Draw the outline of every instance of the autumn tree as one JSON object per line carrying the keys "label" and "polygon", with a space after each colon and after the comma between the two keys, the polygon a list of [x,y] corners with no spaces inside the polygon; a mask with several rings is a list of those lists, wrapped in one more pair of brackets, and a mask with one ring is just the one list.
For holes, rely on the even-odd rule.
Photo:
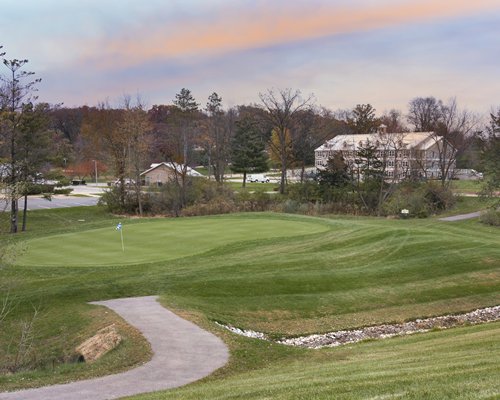
{"label": "autumn tree", "polygon": [[112,168],[118,180],[118,203],[121,208],[125,208],[126,194],[125,181],[128,169],[127,168],[129,157],[129,136],[120,128],[123,121],[123,110],[111,108],[108,103],[100,103],[97,108],[89,109],[82,123],[82,134],[88,141],[94,150],[94,158],[105,158],[109,159],[109,164]]}
{"label": "autumn tree", "polygon": [[281,89],[276,92],[273,90],[268,90],[265,94],[260,93],[259,96],[264,109],[266,112],[264,115],[276,135],[276,140],[270,142],[271,150],[279,155],[281,172],[280,181],[280,194],[285,193],[287,172],[290,158],[290,154],[292,147],[289,141],[291,137],[290,133],[297,118],[299,112],[308,108],[312,100],[312,95],[305,99],[303,99],[299,90],[285,89]]}

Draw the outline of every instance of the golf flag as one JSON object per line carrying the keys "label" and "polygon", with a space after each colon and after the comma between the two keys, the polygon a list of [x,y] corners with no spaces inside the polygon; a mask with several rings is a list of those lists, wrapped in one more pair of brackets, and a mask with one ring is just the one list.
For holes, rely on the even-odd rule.
{"label": "golf flag", "polygon": [[119,222],[116,227],[116,230],[119,231],[120,231],[121,243],[122,247],[122,251],[124,252],[124,248],[123,233],[122,226],[121,222]]}

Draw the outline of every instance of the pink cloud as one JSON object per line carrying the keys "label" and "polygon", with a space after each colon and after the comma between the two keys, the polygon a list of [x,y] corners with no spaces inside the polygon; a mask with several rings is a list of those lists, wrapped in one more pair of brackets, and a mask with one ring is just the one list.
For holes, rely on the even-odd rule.
{"label": "pink cloud", "polygon": [[429,0],[418,0],[396,4],[356,7],[340,7],[328,4],[313,8],[305,6],[291,6],[278,8],[271,6],[245,10],[227,7],[211,21],[195,20],[183,20],[167,27],[145,24],[145,27],[116,38],[87,46],[87,54],[82,58],[97,60],[98,68],[123,67],[136,65],[148,60],[223,53],[238,50],[243,50],[318,38],[331,35],[376,29],[408,23],[460,16],[487,10],[500,9],[499,0],[445,0],[441,1]]}

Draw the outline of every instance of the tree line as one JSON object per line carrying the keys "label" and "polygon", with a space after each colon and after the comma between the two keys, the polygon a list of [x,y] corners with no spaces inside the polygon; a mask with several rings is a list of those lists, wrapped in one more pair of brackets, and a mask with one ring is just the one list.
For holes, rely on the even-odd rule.
{"label": "tree line", "polygon": [[[243,174],[243,186],[249,173],[264,172],[272,165],[279,170],[279,192],[284,195],[288,186],[287,174],[290,168],[300,170],[300,181],[305,180],[306,168],[314,164],[314,149],[335,135],[374,133],[383,124],[387,132],[430,132],[443,140],[444,152],[452,152],[451,164],[443,164],[444,170],[457,161],[476,168],[480,165],[492,172],[498,163],[498,125],[500,110],[491,113],[489,125],[484,126],[477,115],[459,107],[455,98],[445,102],[433,97],[416,97],[409,102],[407,115],[397,110],[391,110],[378,117],[371,104],[358,104],[353,109],[332,111],[317,105],[313,95],[304,97],[298,89],[271,89],[259,94],[260,103],[224,109],[222,96],[215,92],[209,96],[204,107],[199,104],[189,89],[182,88],[168,104],[158,104],[148,107],[140,97],[123,96],[118,107],[103,101],[95,106],[65,107],[61,104],[51,105],[37,102],[37,86],[41,80],[25,69],[29,60],[8,59],[3,51],[0,55],[5,69],[1,75],[0,100],[0,155],[2,191],[10,209],[10,232],[15,233],[18,229],[19,199],[24,198],[21,229],[26,230],[26,198],[41,172],[47,177],[54,176],[55,171],[70,173],[75,176],[94,175],[107,169],[118,181],[116,197],[119,204],[123,205],[131,185],[138,205],[138,212],[142,215],[141,174],[152,162],[171,162],[180,167],[174,169],[180,209],[185,205],[188,180],[187,167],[205,165],[209,176],[222,186],[228,169]],[[499,184],[493,177],[491,187]]]}

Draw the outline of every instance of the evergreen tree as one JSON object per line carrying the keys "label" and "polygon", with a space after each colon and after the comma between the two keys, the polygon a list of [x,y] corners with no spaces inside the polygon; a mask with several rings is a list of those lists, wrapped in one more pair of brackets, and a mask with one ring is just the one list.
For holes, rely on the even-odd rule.
{"label": "evergreen tree", "polygon": [[17,233],[18,229],[18,200],[22,195],[26,183],[23,179],[21,168],[19,155],[22,132],[21,131],[23,116],[26,106],[38,98],[33,93],[37,91],[36,86],[41,80],[37,78],[32,80],[33,72],[24,71],[23,68],[29,61],[25,59],[21,60],[16,59],[10,60],[4,58],[5,53],[0,53],[0,57],[4,66],[9,70],[8,74],[4,76],[0,75],[0,81],[4,83],[0,93],[0,140],[4,147],[3,151],[5,158],[8,171],[7,177],[10,207],[10,233]]}
{"label": "evergreen tree", "polygon": [[353,133],[358,134],[366,134],[375,133],[380,124],[380,119],[376,118],[375,113],[375,109],[369,104],[359,104],[352,110],[352,117],[348,118],[348,126],[352,129]]}
{"label": "evergreen tree", "polygon": [[488,194],[492,194],[500,189],[500,108],[499,108],[496,115],[490,114],[491,119],[490,124],[487,129],[488,135],[481,157],[482,161],[482,166],[485,178],[485,182],[483,191]]}
{"label": "evergreen tree", "polygon": [[265,143],[259,130],[256,123],[250,117],[245,117],[237,123],[235,135],[232,141],[232,163],[231,167],[232,171],[239,173],[243,173],[243,187],[245,187],[247,173],[258,173],[267,171],[268,167],[267,163],[268,157],[265,151]]}

